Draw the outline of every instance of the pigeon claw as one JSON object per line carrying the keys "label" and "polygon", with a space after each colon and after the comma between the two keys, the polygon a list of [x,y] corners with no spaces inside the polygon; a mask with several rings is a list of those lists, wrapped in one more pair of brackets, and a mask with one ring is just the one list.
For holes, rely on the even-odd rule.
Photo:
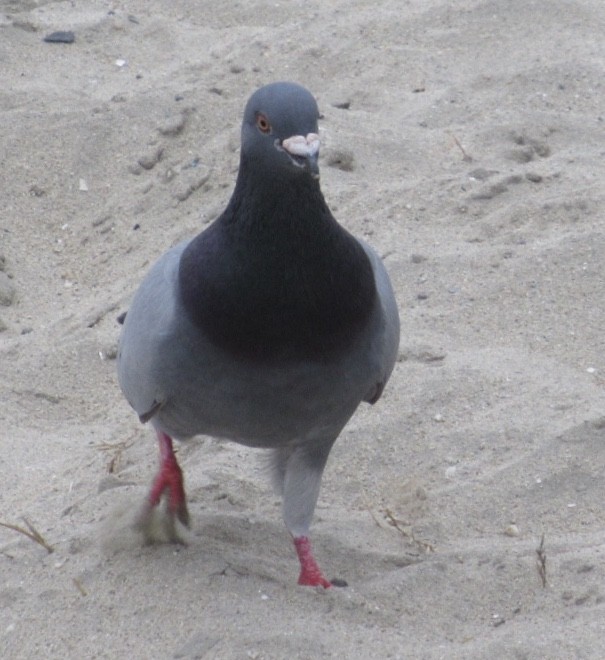
{"label": "pigeon claw", "polygon": [[331,582],[325,578],[313,555],[309,538],[305,536],[294,537],[294,543],[300,563],[301,569],[298,581],[298,584],[304,586],[320,586],[327,589],[332,586]]}
{"label": "pigeon claw", "polygon": [[157,434],[160,448],[160,468],[154,480],[146,503],[135,525],[142,530],[144,535],[151,541],[155,538],[153,517],[154,511],[164,496],[166,500],[166,518],[164,522],[165,534],[170,541],[183,543],[176,528],[176,520],[180,521],[185,527],[189,527],[189,513],[187,507],[182,471],[176,458],[170,436],[158,430]]}

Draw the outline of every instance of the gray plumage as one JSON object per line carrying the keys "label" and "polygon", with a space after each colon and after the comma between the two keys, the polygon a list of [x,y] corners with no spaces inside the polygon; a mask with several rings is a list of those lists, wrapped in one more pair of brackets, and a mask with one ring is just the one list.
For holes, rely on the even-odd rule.
{"label": "gray plumage", "polygon": [[[283,496],[283,518],[294,539],[307,537],[327,456],[339,433],[362,401],[374,403],[380,396],[395,364],[399,339],[398,312],[390,281],[380,258],[369,245],[351,236],[334,220],[320,192],[318,177],[317,105],[306,89],[291,83],[274,83],[258,90],[249,101],[244,115],[240,169],[234,193],[224,213],[195,239],[172,248],[158,260],[140,286],[126,315],[119,346],[118,371],[122,391],[143,422],[150,420],[158,433],[180,440],[203,434],[272,450],[274,483]],[[293,135],[305,138],[288,141]]]}

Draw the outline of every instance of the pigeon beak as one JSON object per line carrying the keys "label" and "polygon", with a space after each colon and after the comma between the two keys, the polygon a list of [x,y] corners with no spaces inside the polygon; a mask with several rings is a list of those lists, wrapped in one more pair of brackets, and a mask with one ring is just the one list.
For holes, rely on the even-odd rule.
{"label": "pigeon beak", "polygon": [[313,179],[318,180],[320,176],[318,162],[319,153],[318,151],[313,154],[308,156],[306,162],[306,168],[310,174]]}
{"label": "pigeon beak", "polygon": [[319,134],[314,133],[310,133],[306,136],[296,135],[286,139],[281,142],[281,148],[289,154],[293,163],[299,167],[306,169],[314,179],[319,179],[319,169],[318,162],[320,142]]}

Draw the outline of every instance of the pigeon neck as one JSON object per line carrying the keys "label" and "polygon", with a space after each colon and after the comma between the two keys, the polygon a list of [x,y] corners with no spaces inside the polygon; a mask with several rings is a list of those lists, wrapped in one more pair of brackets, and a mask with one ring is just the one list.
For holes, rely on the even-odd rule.
{"label": "pigeon neck", "polygon": [[299,177],[287,187],[277,181],[266,182],[259,188],[254,176],[244,176],[240,175],[232,197],[223,215],[190,243],[181,259],[179,281],[184,306],[193,322],[214,344],[239,358],[265,362],[291,360],[327,360],[345,350],[356,337],[372,311],[376,296],[373,272],[368,258],[360,244],[334,220],[324,200],[317,182],[307,177]]}
{"label": "pigeon neck", "polygon": [[[307,233],[314,241],[323,240],[323,235],[318,237],[315,231],[325,231],[328,226],[338,226],[328,208],[320,188],[319,181],[301,173],[297,176],[285,177],[264,172],[254,167],[253,163],[242,161],[233,194],[223,216],[223,221],[228,224],[235,223],[239,231],[253,230],[257,238],[264,234],[271,235],[270,244],[277,239],[284,240],[290,237],[294,240],[300,240],[300,234]],[[257,193],[262,190],[262,194]]]}

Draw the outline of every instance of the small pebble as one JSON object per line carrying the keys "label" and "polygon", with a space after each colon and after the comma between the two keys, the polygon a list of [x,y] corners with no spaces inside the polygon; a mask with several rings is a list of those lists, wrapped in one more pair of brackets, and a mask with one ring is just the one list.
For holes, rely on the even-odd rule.
{"label": "small pebble", "polygon": [[163,154],[163,147],[157,147],[146,154],[142,156],[138,159],[138,164],[142,167],[147,170],[151,170],[161,159]]}
{"label": "small pebble", "polygon": [[488,179],[493,175],[499,173],[495,170],[488,170],[484,168],[477,168],[468,173],[468,177],[473,180],[484,181]]}
{"label": "small pebble", "polygon": [[543,178],[542,176],[536,173],[532,172],[527,172],[525,176],[527,180],[534,183],[538,183],[542,182]]}
{"label": "small pebble", "polygon": [[344,100],[340,101],[332,102],[332,106],[336,108],[341,109],[347,110],[350,109],[351,104],[351,100]]}
{"label": "small pebble", "polygon": [[509,536],[510,537],[516,537],[520,535],[520,533],[519,529],[517,525],[513,523],[512,523],[506,527],[504,531],[505,535]]}
{"label": "small pebble", "polygon": [[75,39],[75,34],[71,31],[57,31],[52,33],[45,36],[43,40],[48,43],[62,43],[69,44],[74,43]]}
{"label": "small pebble", "polygon": [[32,196],[39,197],[43,197],[46,193],[46,191],[34,183],[30,188],[29,191]]}
{"label": "small pebble", "polygon": [[173,137],[179,135],[183,130],[186,124],[189,112],[182,112],[167,119],[157,128],[160,134]]}
{"label": "small pebble", "polygon": [[341,578],[334,578],[330,580],[330,583],[335,587],[343,588],[348,586],[348,585],[347,581]]}

